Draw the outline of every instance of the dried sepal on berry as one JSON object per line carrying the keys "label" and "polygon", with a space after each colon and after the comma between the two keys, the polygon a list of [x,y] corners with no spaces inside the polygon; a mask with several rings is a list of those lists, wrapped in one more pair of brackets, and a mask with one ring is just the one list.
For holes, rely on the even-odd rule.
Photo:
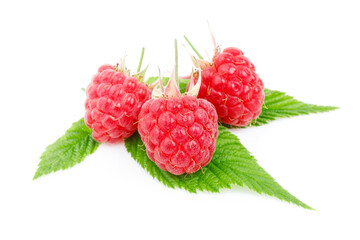
{"label": "dried sepal on berry", "polygon": [[[153,83],[154,87],[153,91],[152,92],[152,98],[158,98],[165,97],[169,98],[174,97],[180,97],[181,93],[179,87],[178,65],[177,46],[177,42],[175,39],[175,66],[170,77],[166,86],[164,87],[162,84],[162,78],[160,74],[160,69],[159,72],[159,77],[157,81]],[[201,84],[201,76],[195,79],[193,74],[190,75],[190,80],[188,84],[188,89],[189,90],[184,93],[186,95],[190,95],[196,97],[197,97]],[[194,59],[195,65],[200,66],[198,60]],[[201,72],[201,68],[199,71]]]}
{"label": "dried sepal on berry", "polygon": [[192,72],[190,76],[190,80],[187,87],[187,95],[191,95],[192,96],[197,97],[199,93],[201,85],[201,69],[198,62],[196,62],[199,68],[197,72],[195,74],[192,70]]}
{"label": "dried sepal on berry", "polygon": [[164,90],[164,95],[170,98],[171,97],[179,97],[181,94],[179,89],[178,80],[176,78],[176,74],[174,69],[167,84]]}

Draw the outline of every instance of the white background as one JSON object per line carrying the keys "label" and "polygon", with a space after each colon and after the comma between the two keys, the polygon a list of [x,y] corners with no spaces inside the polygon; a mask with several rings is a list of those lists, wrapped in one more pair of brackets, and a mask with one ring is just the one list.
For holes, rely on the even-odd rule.
{"label": "white background", "polygon": [[[1,125],[0,178],[0,239],[196,239],[359,239],[359,179],[359,112],[360,60],[359,7],[356,1],[223,1],[140,1],[1,1],[0,6],[0,87]],[[310,211],[267,196],[261,196],[246,189],[235,187],[217,194],[204,193],[194,194],[167,188],[149,176],[126,152],[124,145],[101,145],[97,151],[72,169],[51,174],[32,181],[41,154],[46,146],[60,137],[71,124],[83,116],[85,94],[80,90],[87,85],[99,66],[105,63],[115,64],[126,51],[128,67],[135,71],[142,46],[146,48],[144,64],[151,63],[148,76],[156,74],[158,65],[165,74],[171,71],[174,61],[174,37],[184,43],[182,36],[186,34],[203,54],[205,49],[211,54],[212,46],[206,20],[209,20],[217,41],[222,47],[235,46],[241,48],[255,65],[267,88],[284,91],[300,100],[314,104],[340,106],[340,110],[328,113],[279,120],[265,126],[232,131],[258,160],[259,164],[275,178],[283,187],[317,210]],[[192,66],[185,49],[180,45],[180,73],[186,75]]]}

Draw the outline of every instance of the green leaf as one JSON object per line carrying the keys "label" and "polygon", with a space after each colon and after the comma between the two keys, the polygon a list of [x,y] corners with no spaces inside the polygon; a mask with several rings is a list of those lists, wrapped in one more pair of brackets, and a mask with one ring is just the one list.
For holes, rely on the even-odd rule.
{"label": "green leaf", "polygon": [[274,90],[265,89],[265,100],[262,108],[262,112],[258,118],[253,121],[250,125],[253,126],[257,126],[266,124],[269,122],[279,118],[285,118],[313,113],[327,112],[333,110],[338,109],[338,107],[328,106],[322,106],[310,104],[307,104],[297,100],[290,96],[286,95],[286,93]]}
{"label": "green leaf", "polygon": [[225,127],[219,126],[219,136],[217,140],[216,150],[209,165],[203,168],[197,172],[190,175],[183,175],[177,176],[162,170],[153,162],[147,156],[145,147],[138,133],[137,132],[125,141],[125,145],[127,150],[136,161],[154,178],[156,178],[165,185],[172,188],[181,188],[193,193],[201,191],[219,192],[220,189],[229,188],[233,185],[246,186],[250,189],[261,194],[266,194],[290,202],[307,209],[313,209],[292,195],[278,184],[267,172],[258,165],[256,160],[246,149],[235,135],[227,131]]}
{"label": "green leaf", "polygon": [[[338,109],[338,107],[330,106],[323,106],[305,103],[295,99],[293,97],[286,95],[286,93],[275,90],[265,89],[265,98],[264,103],[262,107],[262,112],[258,118],[254,120],[246,127],[253,126],[258,126],[266,124],[270,122],[279,118],[287,118],[295,116],[303,115],[307,115],[313,113],[327,112]],[[180,92],[183,93],[186,91],[186,87],[190,79],[181,79],[180,84]],[[159,77],[149,77],[147,82],[151,83],[157,80]],[[241,128],[239,127],[230,125],[222,123],[220,124],[228,128]],[[163,78],[163,83],[165,86],[169,78]]]}
{"label": "green leaf", "polygon": [[92,154],[98,147],[99,143],[94,140],[91,135],[92,130],[87,127],[84,122],[84,118],[73,124],[65,133],[65,134],[52,144],[47,147],[45,151],[40,158],[41,160],[39,164],[33,180],[43,175],[63,169],[62,170],[69,168],[82,161],[83,161],[86,156]]}
{"label": "green leaf", "polygon": [[181,93],[185,93],[186,92],[186,88],[188,83],[190,79],[180,79],[179,86],[180,91]]}
{"label": "green leaf", "polygon": [[138,72],[132,76],[136,78],[137,78],[139,82],[143,82],[144,80],[145,75],[147,70],[149,66],[148,64],[142,71]]}
{"label": "green leaf", "polygon": [[155,82],[158,78],[159,77],[149,77],[145,82],[145,83],[150,85],[151,84]]}

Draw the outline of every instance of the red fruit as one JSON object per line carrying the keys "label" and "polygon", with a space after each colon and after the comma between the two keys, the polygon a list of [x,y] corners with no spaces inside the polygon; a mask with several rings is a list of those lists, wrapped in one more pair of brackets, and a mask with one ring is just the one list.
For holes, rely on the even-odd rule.
{"label": "red fruit", "polygon": [[151,90],[144,84],[139,82],[136,78],[128,76],[121,72],[116,71],[111,65],[104,65],[99,68],[98,73],[94,76],[92,81],[87,88],[86,92],[87,98],[85,104],[86,111],[85,116],[85,122],[87,126],[93,130],[92,135],[95,140],[99,142],[108,142],[112,143],[120,141],[127,138],[133,134],[137,128],[138,116],[142,106],[151,96]]}
{"label": "red fruit", "polygon": [[209,66],[204,68],[201,73],[201,86],[198,97],[206,99],[215,105],[218,114],[219,120],[224,123],[237,126],[247,126],[251,121],[259,116],[261,112],[264,99],[264,86],[262,81],[256,72],[253,64],[245,57],[240,49],[231,47],[223,50],[223,52],[214,56],[213,61]]}
{"label": "red fruit", "polygon": [[215,150],[216,144],[216,139],[218,135],[217,116],[214,106],[209,102],[203,99],[198,99],[192,96],[186,95],[178,97],[151,99],[144,104],[139,115],[139,121],[138,130],[142,140],[144,142],[148,156],[153,161],[162,169],[176,175],[195,172],[209,163]]}

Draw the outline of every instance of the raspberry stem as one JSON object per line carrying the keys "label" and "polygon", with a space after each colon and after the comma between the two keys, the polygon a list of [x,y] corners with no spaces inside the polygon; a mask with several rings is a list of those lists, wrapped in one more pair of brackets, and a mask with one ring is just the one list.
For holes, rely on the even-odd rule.
{"label": "raspberry stem", "polygon": [[217,50],[217,46],[214,35],[211,29],[209,21],[207,21],[208,26],[212,40],[215,51]]}
{"label": "raspberry stem", "polygon": [[179,86],[178,68],[178,50],[177,43],[177,39],[175,39],[175,81],[177,86]]}
{"label": "raspberry stem", "polygon": [[138,63],[137,73],[139,73],[141,69],[143,58],[145,49],[143,47],[142,50],[139,65]]}
{"label": "raspberry stem", "polygon": [[188,38],[184,35],[184,37],[187,42],[190,46],[194,52],[195,52],[199,59],[203,60],[203,58],[196,49],[191,43]]}

